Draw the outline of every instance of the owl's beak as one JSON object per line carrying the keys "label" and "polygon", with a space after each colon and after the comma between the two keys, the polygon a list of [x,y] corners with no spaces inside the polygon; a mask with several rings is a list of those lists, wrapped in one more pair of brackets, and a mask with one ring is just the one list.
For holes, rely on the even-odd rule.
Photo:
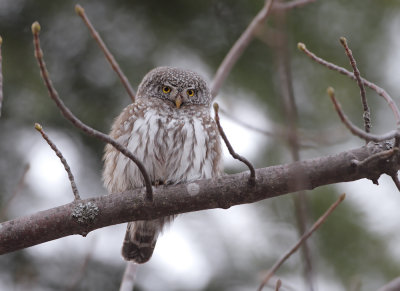
{"label": "owl's beak", "polygon": [[182,98],[179,94],[175,100],[176,107],[179,109],[182,103]]}

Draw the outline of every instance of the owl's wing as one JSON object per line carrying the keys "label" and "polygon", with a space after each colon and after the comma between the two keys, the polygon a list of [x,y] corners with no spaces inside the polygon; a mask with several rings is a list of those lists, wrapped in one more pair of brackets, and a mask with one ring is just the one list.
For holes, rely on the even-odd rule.
{"label": "owl's wing", "polygon": [[[118,163],[119,159],[128,159],[111,145],[107,144],[105,148],[105,152],[103,158],[104,162],[103,177],[103,182],[109,193],[121,192],[129,189],[129,184],[124,177],[123,173],[120,172],[125,170],[117,167],[122,163]],[[132,135],[132,129],[137,119],[143,116],[142,106],[136,102],[127,106],[115,120],[112,126],[110,134],[111,137],[121,144],[126,147]]]}

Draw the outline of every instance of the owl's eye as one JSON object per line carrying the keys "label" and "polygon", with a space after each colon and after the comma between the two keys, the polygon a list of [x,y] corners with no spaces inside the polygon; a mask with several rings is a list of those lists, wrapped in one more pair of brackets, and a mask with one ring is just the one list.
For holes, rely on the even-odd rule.
{"label": "owl's eye", "polygon": [[167,94],[171,92],[171,88],[168,86],[163,86],[162,89],[163,93],[166,93]]}
{"label": "owl's eye", "polygon": [[187,95],[190,97],[194,96],[195,92],[193,89],[188,89],[187,91]]}

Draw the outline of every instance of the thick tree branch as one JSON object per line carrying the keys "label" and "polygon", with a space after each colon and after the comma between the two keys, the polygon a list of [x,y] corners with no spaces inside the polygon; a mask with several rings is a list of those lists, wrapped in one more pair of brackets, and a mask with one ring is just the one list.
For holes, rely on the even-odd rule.
{"label": "thick tree branch", "polygon": [[[85,235],[94,229],[130,221],[153,219],[169,215],[215,208],[228,208],[235,205],[251,203],[301,190],[309,190],[321,186],[341,182],[353,181],[364,178],[376,179],[383,173],[390,173],[400,168],[400,158],[386,159],[381,159],[380,155],[361,167],[356,166],[353,160],[362,161],[380,152],[387,150],[387,143],[379,144],[370,143],[366,146],[334,155],[311,159],[294,163],[263,168],[256,170],[256,185],[251,187],[248,183],[248,171],[237,174],[224,176],[214,179],[201,180],[186,184],[157,187],[154,192],[154,202],[146,200],[146,188],[77,201],[6,222],[0,223],[0,255],[70,235],[77,234]],[[300,174],[304,183],[297,183]]]}

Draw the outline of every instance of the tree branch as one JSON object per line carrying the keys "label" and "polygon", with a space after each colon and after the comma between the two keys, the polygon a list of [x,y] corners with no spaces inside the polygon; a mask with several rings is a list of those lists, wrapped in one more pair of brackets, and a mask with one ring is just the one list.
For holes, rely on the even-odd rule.
{"label": "tree branch", "polygon": [[292,0],[294,1],[287,2],[281,3],[283,2],[278,2],[273,5],[273,9],[291,9],[301,7],[308,4],[317,1],[315,0]]}
{"label": "tree branch", "polygon": [[229,74],[233,66],[242,54],[253,38],[255,32],[259,27],[263,23],[264,23],[271,11],[273,0],[266,0],[265,4],[246,29],[232,47],[221,63],[216,73],[212,82],[211,91],[211,95],[213,99],[215,99],[223,83]]}
{"label": "tree branch", "polygon": [[47,134],[44,131],[42,127],[39,123],[35,123],[35,128],[42,136],[60,160],[63,165],[65,170],[67,173],[75,200],[81,200],[78,189],[76,185],[74,177],[70,168],[66,160],[59,149],[57,147],[51,140]]}
{"label": "tree branch", "polygon": [[298,250],[301,246],[325,221],[328,217],[345,198],[345,194],[342,194],[336,202],[331,205],[328,209],[313,225],[308,231],[304,233],[295,245],[290,249],[271,267],[268,272],[258,289],[258,291],[261,291],[266,284],[267,284],[269,280],[276,272],[285,261]]}
{"label": "tree branch", "polygon": [[397,277],[385,285],[381,287],[378,291],[395,291],[400,289],[400,277]]}
{"label": "tree branch", "polygon": [[219,111],[219,107],[218,103],[214,103],[213,106],[215,114],[215,119],[219,133],[225,144],[228,149],[229,152],[233,158],[238,160],[245,164],[249,169],[250,171],[249,183],[254,186],[255,180],[255,171],[254,167],[250,161],[249,161],[244,157],[240,155],[235,152],[226,135],[220,123],[220,120],[218,112]]}
{"label": "tree branch", "polygon": [[147,191],[147,199],[151,201],[152,200],[153,192],[150,178],[143,163],[124,146],[119,143],[108,135],[96,130],[85,124],[79,119],[68,109],[60,98],[50,79],[43,57],[43,51],[41,50],[39,37],[40,25],[37,21],[32,24],[32,31],[34,39],[34,49],[35,55],[41,74],[42,78],[47,89],[50,97],[56,104],[65,118],[70,121],[73,125],[89,135],[97,138],[111,145],[137,165],[143,177]]}
{"label": "tree branch", "polygon": [[[356,81],[355,75],[351,72],[342,67],[338,66],[323,59],[317,56],[313,53],[307,49],[304,43],[298,43],[297,47],[300,51],[304,52],[307,56],[317,63],[321,64],[331,70],[336,71]],[[397,126],[400,126],[400,111],[396,104],[388,93],[384,89],[369,81],[361,77],[363,84],[373,90],[387,102],[389,106],[393,113]]]}
{"label": "tree branch", "polygon": [[1,116],[2,107],[3,97],[3,83],[2,66],[2,53],[1,49],[3,40],[1,36],[0,37],[0,118]]}
{"label": "tree branch", "polygon": [[[154,190],[154,202],[146,200],[146,188],[141,188],[136,190],[77,201],[6,222],[0,223],[0,255],[70,235],[77,234],[85,235],[90,231],[100,228],[130,221],[154,219],[170,215],[215,208],[228,208],[235,205],[251,203],[301,190],[310,190],[320,186],[341,182],[345,182],[378,176],[384,173],[391,173],[400,168],[400,158],[387,161],[378,157],[361,168],[354,167],[354,160],[362,161],[374,154],[381,152],[387,148],[382,144],[371,143],[360,148],[333,155],[306,160],[289,164],[273,166],[256,170],[256,185],[251,187],[248,183],[248,171],[231,175],[227,175],[214,179],[200,180],[192,183],[158,187]],[[296,183],[300,172],[304,183]],[[399,151],[394,154],[399,156]]]}
{"label": "tree branch", "polygon": [[349,130],[352,133],[356,136],[363,139],[367,141],[371,141],[378,142],[395,138],[398,139],[400,134],[398,130],[393,130],[382,135],[375,135],[368,133],[365,132],[353,124],[349,119],[344,113],[339,102],[336,99],[334,90],[331,86],[327,90],[327,92],[341,120]]}
{"label": "tree branch", "polygon": [[351,65],[353,69],[353,73],[358,85],[360,89],[360,95],[364,113],[363,114],[365,132],[369,133],[371,128],[371,124],[370,111],[366,97],[366,94],[364,85],[361,77],[360,72],[356,64],[356,61],[352,53],[352,52],[348,46],[347,41],[345,37],[340,37],[340,41],[343,46],[345,50],[345,52],[349,59]]}
{"label": "tree branch", "polygon": [[112,68],[117,74],[120,80],[128,94],[133,102],[135,102],[135,93],[128,79],[123,72],[115,59],[94,27],[89,19],[86,15],[83,7],[78,4],[75,7],[75,12],[81,17],[85,24],[88,28],[92,36],[98,44]]}

